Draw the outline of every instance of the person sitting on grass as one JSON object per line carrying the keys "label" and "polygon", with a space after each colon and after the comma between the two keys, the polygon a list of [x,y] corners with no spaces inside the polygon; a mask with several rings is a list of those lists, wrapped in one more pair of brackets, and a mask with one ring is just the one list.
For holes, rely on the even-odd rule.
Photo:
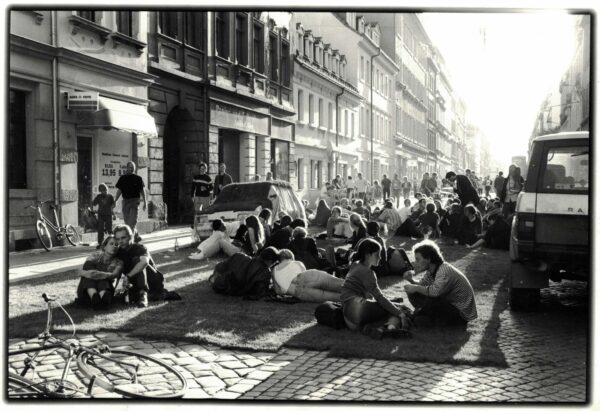
{"label": "person sitting on grass", "polygon": [[[387,258],[388,260],[387,252],[386,243],[384,239],[379,235],[380,229],[379,223],[372,221],[366,224],[368,238],[375,239],[373,240],[377,241],[381,248],[381,252],[379,265],[372,267],[378,278],[388,275]],[[355,248],[356,250],[360,245],[360,241]]]}
{"label": "person sitting on grass", "polygon": [[273,222],[273,226],[271,232],[272,233],[273,233],[283,227],[282,223],[282,219],[287,216],[290,217],[289,221],[291,222],[291,216],[290,216],[284,211],[280,211],[277,216],[278,218],[279,219]]}
{"label": "person sitting on grass", "polygon": [[219,240],[219,246],[229,257],[236,253],[243,252],[250,256],[257,255],[265,245],[265,239],[263,226],[255,215],[250,215],[245,220],[245,224],[240,227],[233,241],[228,238],[223,238]]}
{"label": "person sitting on grass", "polygon": [[469,203],[464,209],[464,213],[458,233],[458,238],[454,243],[463,245],[467,244],[471,245],[477,241],[478,237],[482,232],[482,223],[481,218],[475,206]]}
{"label": "person sitting on grass", "polygon": [[458,238],[458,235],[463,215],[461,212],[461,205],[454,203],[452,203],[446,215],[442,219],[440,223],[440,230],[443,236],[454,239]]}
{"label": "person sitting on grass", "polygon": [[495,200],[488,209],[482,220],[483,228],[486,229],[491,225],[490,216],[495,215],[502,214],[502,204],[499,200]]}
{"label": "person sitting on grass", "polygon": [[[379,266],[381,247],[374,239],[366,239],[360,243],[357,252],[352,256],[353,261],[343,284],[340,298],[342,302],[343,314],[346,325],[352,330],[358,330],[376,339],[381,339],[384,335],[395,336],[408,336],[408,320],[405,308],[392,302],[384,296],[378,284],[376,275],[371,267]],[[384,326],[377,326],[378,322],[385,322]]]}
{"label": "person sitting on grass", "polygon": [[288,247],[290,240],[291,242],[293,228],[290,226],[293,220],[291,216],[286,215],[281,218],[280,223],[280,228],[277,230],[272,232],[268,242],[266,245],[274,247],[279,250]]}
{"label": "person sitting on grass", "polygon": [[124,265],[123,261],[116,257],[119,248],[115,236],[109,235],[103,241],[101,245],[101,250],[94,253],[87,258],[82,268],[78,273],[81,277],[77,290],[77,301],[85,305],[91,305],[93,309],[107,308],[110,306],[114,293],[114,280],[118,278],[123,271]]}
{"label": "person sitting on grass", "polygon": [[220,219],[212,220],[212,234],[197,246],[198,251],[188,256],[189,259],[194,260],[201,260],[207,258],[213,257],[221,251],[221,241],[225,241],[231,243],[232,241],[226,232],[226,227],[224,222]]}
{"label": "person sitting on grass", "polygon": [[343,197],[345,198],[340,199],[340,203],[339,205],[343,210],[348,211],[352,211],[352,209],[350,205],[350,200],[351,199]]}
{"label": "person sitting on grass", "polygon": [[395,209],[391,200],[386,200],[385,203],[384,208],[377,218],[377,221],[387,224],[388,233],[394,234],[402,222],[402,218],[399,212]]}
{"label": "person sitting on grass", "polygon": [[355,205],[353,212],[368,220],[370,219],[370,214],[371,214],[368,208],[363,206],[363,201],[359,199],[360,200],[356,200]]}
{"label": "person sitting on grass", "polygon": [[483,245],[492,249],[496,249],[509,250],[511,228],[506,221],[503,216],[500,208],[500,213],[496,214],[492,214],[489,218],[490,225],[483,236],[471,245],[467,244],[466,248],[476,248]]}
{"label": "person sitting on grass", "polygon": [[113,231],[119,246],[117,257],[124,262],[123,275],[127,278],[123,278],[123,283],[128,283],[130,287],[127,292],[131,303],[136,303],[138,307],[143,308],[148,306],[148,293],[150,290],[149,279],[147,273],[147,269],[151,261],[150,255],[147,249],[144,245],[133,242],[133,232],[127,224],[117,225]]}
{"label": "person sitting on grass", "polygon": [[259,222],[262,224],[265,238],[265,242],[268,242],[269,239],[271,234],[271,226],[270,224],[272,216],[272,210],[268,208],[263,208],[260,212],[258,216]]}
{"label": "person sitting on grass", "polygon": [[440,218],[436,211],[435,203],[434,205],[432,202],[426,204],[426,212],[419,216],[419,228],[424,234],[426,230],[431,233],[429,238],[439,238],[440,234],[439,224],[440,222]]}
{"label": "person sitting on grass", "polygon": [[334,206],[331,211],[331,215],[327,222],[326,229],[326,237],[329,241],[334,238],[340,238],[347,239],[350,234],[351,230],[349,226],[349,219],[347,215],[342,213],[343,209],[339,206]]}
{"label": "person sitting on grass", "polygon": [[324,227],[327,225],[327,221],[331,215],[331,210],[328,205],[326,200],[322,199],[318,202],[317,208],[316,215],[312,222],[316,226]]}
{"label": "person sitting on grass", "polygon": [[403,203],[404,205],[405,206],[397,210],[401,218],[402,223],[403,222],[410,217],[412,210],[411,204],[411,200],[409,199],[405,199]]}
{"label": "person sitting on grass", "polygon": [[301,261],[296,261],[294,254],[290,249],[283,249],[279,251],[279,264],[275,266],[272,272],[272,278],[275,291],[278,295],[289,295],[308,302],[339,301],[343,280],[323,271],[315,269],[307,269]]}
{"label": "person sitting on grass", "polygon": [[[465,325],[469,322],[474,320],[478,317],[473,288],[468,279],[462,272],[452,265],[444,261],[442,254],[437,244],[430,240],[425,240],[416,244],[412,249],[415,257],[414,270],[409,270],[403,274],[403,278],[409,282],[404,288],[411,303],[415,309],[413,316],[416,321],[420,317],[425,317],[431,325]],[[414,281],[413,275],[425,271],[425,275],[418,283]]]}
{"label": "person sitting on grass", "polygon": [[366,227],[365,223],[361,216],[355,213],[350,214],[349,222],[352,229],[352,237],[348,241],[352,249],[357,245],[359,241],[367,236]]}
{"label": "person sitting on grass", "polygon": [[298,226],[293,229],[292,235],[293,239],[288,245],[288,249],[292,252],[299,262],[302,262],[307,269],[323,269],[329,266],[326,260],[319,255],[319,251],[317,247],[315,239],[309,236],[305,227]]}

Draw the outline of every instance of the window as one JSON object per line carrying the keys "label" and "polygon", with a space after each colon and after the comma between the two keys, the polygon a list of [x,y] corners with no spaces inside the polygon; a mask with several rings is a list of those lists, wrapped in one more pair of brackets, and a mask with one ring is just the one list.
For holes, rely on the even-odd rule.
{"label": "window", "polygon": [[179,40],[178,29],[178,12],[159,12],[159,27],[160,33],[168,37],[174,38]]}
{"label": "window", "polygon": [[323,101],[323,99],[321,98],[319,98],[318,103],[318,117],[319,115],[318,123],[320,127],[323,127],[325,124]]}
{"label": "window", "polygon": [[278,65],[279,61],[277,51],[277,36],[273,34],[269,34],[269,52],[270,74],[270,79],[274,81],[278,81]]}
{"label": "window", "polygon": [[256,72],[260,73],[264,73],[264,27],[261,22],[255,21],[253,25],[253,67]]}
{"label": "window", "polygon": [[248,47],[247,40],[247,32],[248,28],[247,21],[247,13],[237,13],[235,21],[235,57],[238,64],[244,65],[248,65],[247,52]]}
{"label": "window", "polygon": [[328,105],[328,128],[333,131],[334,129],[334,116],[333,103],[330,102]]}
{"label": "window", "polygon": [[298,158],[297,160],[297,164],[298,172],[297,170],[298,176],[298,189],[300,190],[304,189],[305,183],[304,162],[303,158]]}
{"label": "window", "polygon": [[543,176],[541,191],[546,192],[560,192],[564,191],[573,192],[589,192],[589,145],[571,145],[566,147],[549,147],[547,153],[543,156],[542,165],[539,176]]}
{"label": "window", "polygon": [[366,129],[365,118],[365,111],[364,107],[361,107],[360,110],[359,118],[359,122],[360,134],[362,135],[366,134],[365,127]]}
{"label": "window", "polygon": [[345,78],[345,63],[340,63],[340,78],[343,79]]}
{"label": "window", "polygon": [[117,30],[118,32],[130,37],[133,37],[133,11],[116,11],[117,25]]}
{"label": "window", "polygon": [[302,90],[298,90],[298,100],[297,104],[298,116],[298,120],[302,122],[305,120],[304,111],[304,99],[303,92]]}
{"label": "window", "polygon": [[22,91],[10,89],[10,108],[8,156],[9,165],[8,169],[9,173],[8,183],[10,189],[23,189],[27,188],[27,174],[26,135],[26,108],[27,93]]}
{"label": "window", "polygon": [[186,44],[200,50],[205,50],[204,44],[204,40],[205,12],[185,12],[184,16],[185,22],[185,38],[184,40]]}
{"label": "window", "polygon": [[314,125],[315,123],[314,114],[314,96],[311,94],[309,94],[309,103],[308,107],[309,113],[309,124]]}
{"label": "window", "polygon": [[355,117],[355,113],[353,112],[351,113],[350,130],[350,137],[354,138]]}
{"label": "window", "polygon": [[348,110],[344,110],[344,135],[347,136],[349,135],[348,124],[349,126],[349,119]]}
{"label": "window", "polygon": [[365,65],[364,56],[362,56],[360,57],[360,61],[359,72],[360,80],[364,80],[365,67],[363,66]]}
{"label": "window", "polygon": [[304,43],[303,39],[303,35],[302,33],[298,33],[297,38],[297,50],[300,55],[303,53],[303,47]]}
{"label": "window", "polygon": [[84,19],[94,22],[96,22],[96,17],[99,17],[95,14],[98,12],[91,10],[78,10],[76,15]]}
{"label": "window", "polygon": [[369,61],[366,61],[366,80],[367,84],[370,84],[371,82],[371,78],[370,65]]}
{"label": "window", "polygon": [[226,12],[215,12],[215,20],[216,54],[223,58],[229,58],[229,43],[228,28],[228,18]]}
{"label": "window", "polygon": [[290,87],[291,81],[290,68],[291,64],[290,55],[290,47],[288,42],[282,40],[281,49],[281,81],[284,86]]}

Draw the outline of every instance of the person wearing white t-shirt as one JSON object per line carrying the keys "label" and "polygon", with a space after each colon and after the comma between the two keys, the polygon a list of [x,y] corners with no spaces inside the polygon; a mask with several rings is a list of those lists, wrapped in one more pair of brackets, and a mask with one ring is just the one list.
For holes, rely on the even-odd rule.
{"label": "person wearing white t-shirt", "polygon": [[347,178],[346,187],[347,193],[347,197],[350,199],[352,199],[354,192],[355,186],[355,182],[352,177],[352,176],[349,175]]}
{"label": "person wearing white t-shirt", "polygon": [[303,301],[314,302],[335,301],[339,301],[341,289],[344,280],[336,277],[324,271],[312,269],[307,271],[302,262],[294,260],[294,253],[288,249],[281,249],[279,255],[279,264],[275,266],[272,272],[272,277],[274,288],[277,294],[282,295],[291,295]]}
{"label": "person wearing white t-shirt", "polygon": [[405,199],[404,202],[404,207],[399,209],[398,212],[400,215],[402,223],[406,221],[410,216],[412,212],[411,209],[411,200],[409,199]]}
{"label": "person wearing white t-shirt", "polygon": [[355,188],[359,198],[362,200],[366,200],[366,194],[368,191],[370,185],[369,181],[365,179],[362,177],[362,173],[358,173],[357,178],[355,182]]}

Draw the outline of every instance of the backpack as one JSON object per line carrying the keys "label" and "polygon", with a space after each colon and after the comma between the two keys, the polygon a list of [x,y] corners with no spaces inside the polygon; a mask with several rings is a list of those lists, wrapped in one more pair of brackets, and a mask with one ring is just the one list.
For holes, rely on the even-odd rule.
{"label": "backpack", "polygon": [[232,271],[228,270],[221,270],[216,266],[213,273],[208,280],[214,292],[225,295],[232,295],[234,288],[234,275]]}
{"label": "backpack", "polygon": [[387,262],[389,269],[389,275],[401,275],[405,272],[413,269],[412,265],[409,260],[408,256],[403,248],[393,247],[395,246],[390,246],[387,250]]}
{"label": "backpack", "polygon": [[337,302],[329,301],[325,301],[317,306],[315,310],[315,318],[317,319],[317,323],[323,325],[331,327],[336,329],[340,329],[347,328],[343,315],[342,304]]}

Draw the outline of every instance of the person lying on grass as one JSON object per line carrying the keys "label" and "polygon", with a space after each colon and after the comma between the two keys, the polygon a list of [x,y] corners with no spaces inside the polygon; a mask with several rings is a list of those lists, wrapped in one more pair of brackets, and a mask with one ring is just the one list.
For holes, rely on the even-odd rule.
{"label": "person lying on grass", "polygon": [[[344,319],[348,327],[352,330],[358,330],[376,339],[380,339],[385,335],[397,337],[402,336],[408,336],[408,322],[407,309],[401,305],[392,302],[384,296],[378,284],[376,275],[372,267],[379,265],[381,248],[378,242],[368,237],[360,243],[357,250],[352,257],[353,261],[342,286],[341,297]],[[381,327],[374,324],[380,322],[386,322]]]}
{"label": "person lying on grass", "polygon": [[[408,297],[415,310],[413,315],[415,318],[421,316],[427,318],[431,324],[448,325],[464,325],[477,318],[477,310],[472,286],[466,276],[458,269],[445,261],[437,244],[429,240],[425,240],[416,244],[412,249],[415,257],[414,270],[410,270],[404,273],[403,277],[410,283],[404,287]],[[419,283],[413,281],[413,274],[425,271],[425,275]]]}
{"label": "person lying on grass", "polygon": [[82,268],[78,273],[81,277],[77,290],[77,295],[78,301],[95,309],[108,308],[112,301],[114,293],[114,280],[118,278],[123,271],[124,265],[123,261],[116,257],[119,248],[117,241],[113,235],[108,235],[101,244],[101,250],[94,253],[87,258]]}
{"label": "person lying on grass", "polygon": [[212,257],[221,251],[220,241],[223,240],[230,243],[232,241],[226,232],[226,226],[222,219],[217,219],[212,221],[212,234],[197,246],[198,251],[187,257],[193,260],[200,260]]}
{"label": "person lying on grass", "polygon": [[313,269],[307,270],[303,263],[295,260],[294,253],[288,249],[283,249],[279,251],[279,264],[274,267],[272,271],[272,279],[275,292],[279,295],[288,295],[293,296],[303,301],[312,302],[339,301],[343,280],[332,275],[324,271]]}

